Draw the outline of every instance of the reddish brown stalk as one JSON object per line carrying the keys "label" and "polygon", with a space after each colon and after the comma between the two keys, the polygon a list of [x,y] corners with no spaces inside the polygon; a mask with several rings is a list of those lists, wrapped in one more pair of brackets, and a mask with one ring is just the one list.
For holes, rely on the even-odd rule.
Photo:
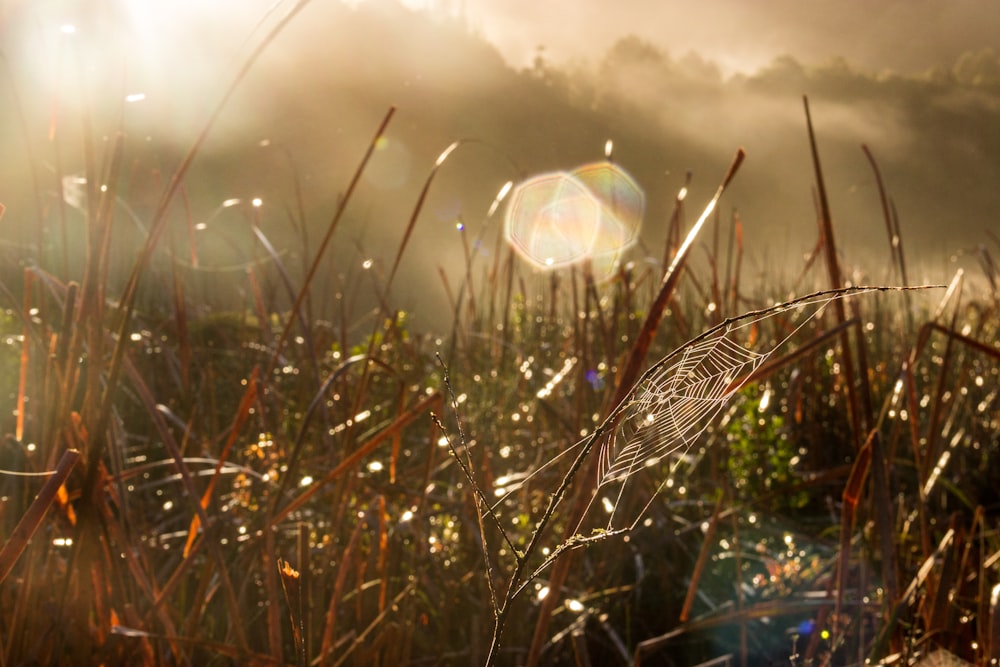
{"label": "reddish brown stalk", "polygon": [[282,627],[280,612],[280,600],[278,592],[278,581],[280,573],[273,565],[280,562],[276,555],[275,536],[275,531],[265,531],[264,548],[261,554],[261,566],[264,572],[264,578],[266,601],[266,618],[269,654],[277,661],[281,661],[283,656]]}
{"label": "reddish brown stalk", "polygon": [[693,570],[688,588],[679,617],[680,622],[684,623],[689,620],[691,611],[708,557],[714,547],[714,537],[725,498],[725,494],[720,494],[707,528],[704,532],[701,548]]}
{"label": "reddish brown stalk", "polygon": [[279,558],[276,562],[279,576],[281,580],[282,588],[293,632],[293,639],[296,651],[296,664],[303,667],[307,664],[307,655],[305,651],[304,636],[305,629],[302,620],[302,594],[301,575],[288,562]]}
{"label": "reddish brown stalk", "polygon": [[927,325],[930,330],[939,332],[951,339],[992,358],[996,361],[1000,361],[1000,347],[993,346],[960,333],[953,328],[950,329],[937,323],[930,323]]}
{"label": "reddish brown stalk", "polygon": [[379,588],[378,609],[380,613],[385,611],[389,581],[388,572],[388,539],[386,503],[384,495],[379,494],[377,498],[376,509],[378,513],[378,555],[376,568],[380,583]]}
{"label": "reddish brown stalk", "polygon": [[738,288],[742,262],[743,248],[742,222],[738,213],[734,209],[731,220],[730,237],[727,254],[724,301],[719,307],[723,315],[729,315],[738,308]]}
{"label": "reddish brown stalk", "polygon": [[[213,591],[217,589],[215,564],[214,560],[210,559],[203,564],[199,577],[191,595],[192,602],[186,611],[186,618],[183,623],[182,631],[184,636],[192,636],[197,634],[199,625],[202,621],[207,607],[213,596]],[[182,559],[177,568],[168,579],[154,605],[158,609],[165,606],[166,598],[180,582],[182,578],[193,566],[194,558]],[[205,541],[200,541],[195,544],[194,553],[198,553]]]}
{"label": "reddish brown stalk", "polygon": [[690,170],[686,172],[684,185],[675,197],[674,207],[668,225],[665,243],[663,262],[663,266],[669,266],[671,260],[675,257],[680,244],[680,230],[684,223],[684,204],[692,179],[692,173]]}
{"label": "reddish brown stalk", "polygon": [[953,361],[955,345],[955,338],[950,335],[957,327],[959,309],[956,307],[953,313],[949,329],[946,333],[945,349],[941,357],[939,372],[930,411],[924,447],[924,467],[920,472],[920,485],[924,484],[939,456],[939,444],[942,437],[942,432],[940,426],[942,415],[950,403],[949,396],[948,377],[951,371]]}
{"label": "reddish brown stalk", "polygon": [[300,658],[300,667],[307,665],[312,651],[312,591],[310,535],[311,525],[301,521],[298,525],[297,551],[298,557],[298,564],[297,627],[299,628],[300,642],[298,646],[298,651]]}
{"label": "reddish brown stalk", "polygon": [[324,665],[328,664],[327,658],[334,652],[336,639],[335,634],[338,608],[343,596],[343,589],[345,584],[351,558],[356,548],[365,523],[363,518],[356,522],[350,538],[347,545],[339,556],[339,562],[333,589],[326,613],[319,656],[317,658],[319,665]]}
{"label": "reddish brown stalk", "polygon": [[[125,562],[129,573],[149,602],[153,603],[159,595],[155,579],[150,578],[149,564],[146,558],[146,549],[142,541],[130,541],[121,522],[115,518],[121,514],[122,502],[115,492],[114,487],[108,483],[106,487],[112,502],[101,504],[100,509],[112,540],[120,545],[129,545],[130,547],[125,553]],[[166,634],[172,636],[177,634],[173,621],[169,614],[163,608],[155,608],[148,613],[156,614]],[[133,612],[126,621],[132,627],[141,627],[141,620]],[[175,642],[172,648],[182,660],[186,657]]]}
{"label": "reddish brown stalk", "polygon": [[[843,282],[837,257],[837,248],[834,236],[832,218],[809,108],[808,97],[803,97],[808,133],[816,180],[820,211],[820,229],[822,236],[829,281],[831,289],[838,289],[843,286]],[[862,434],[865,430],[861,422],[855,390],[855,370],[849,335],[843,331],[841,338],[842,353],[844,361],[843,365],[852,425],[856,446],[860,446]],[[844,303],[840,299],[834,301],[834,306],[837,322],[841,324],[847,320]]]}
{"label": "reddish brown stalk", "polygon": [[[898,225],[894,223],[894,218],[891,212],[889,201],[881,174],[873,154],[866,144],[862,144],[861,148],[869,162],[874,174],[890,248],[890,254],[899,274],[901,284],[905,286],[908,282],[903,257],[902,243],[898,233]],[[909,306],[909,297],[907,293],[906,297]],[[909,314],[909,307],[906,312]]]}
{"label": "reddish brown stalk", "polygon": [[[54,370],[58,384],[55,397],[49,397],[54,408],[48,411],[47,422],[43,432],[42,442],[53,442],[65,419],[71,412],[72,398],[77,378],[77,365],[73,361],[76,357],[75,345],[79,343],[79,339],[75,334],[75,322],[77,299],[79,292],[76,282],[70,282],[66,288],[66,294],[63,306],[63,314],[58,337],[58,342],[53,359]],[[55,464],[56,448],[48,453],[49,464]]]}
{"label": "reddish brown stalk", "polygon": [[[173,260],[171,264],[172,292],[172,303],[174,315],[174,325],[177,344],[177,353],[180,364],[180,373],[182,388],[186,391],[190,391],[190,368],[193,355],[189,333],[184,283],[179,273],[177,263]],[[174,254],[173,244],[171,243],[170,251],[172,260]]]}
{"label": "reddish brown stalk", "polygon": [[279,524],[290,514],[306,503],[312,496],[339,477],[346,471],[355,466],[375,449],[382,442],[423,414],[440,405],[441,395],[437,392],[426,397],[403,414],[366,442],[361,444],[322,479],[315,482],[301,494],[287,505],[274,513],[268,524],[268,529]]}
{"label": "reddish brown stalk", "polygon": [[[888,597],[894,602],[896,591],[892,538],[892,512],[888,502],[887,473],[887,463],[879,434],[873,429],[870,399],[862,404],[863,398],[857,395],[855,362],[849,334],[846,330],[841,333],[840,344],[843,370],[853,437],[860,456],[862,447],[870,447],[865,473],[870,464],[874,465],[874,510],[880,545],[887,550],[882,562]],[[832,289],[839,289],[843,283],[837,256],[837,248],[833,228],[833,222],[807,97],[803,96],[809,141],[815,175],[820,216],[819,222],[830,285]],[[836,320],[840,325],[848,321],[843,300],[835,300],[834,307]],[[837,590],[837,607],[840,607],[843,588]],[[849,548],[849,539],[846,543],[842,532],[841,548]],[[848,503],[845,502],[843,521],[847,523]],[[860,389],[864,396],[870,396],[866,385]],[[846,566],[846,555],[841,555],[841,565]],[[855,494],[855,489],[845,490],[845,501],[848,493]],[[867,384],[867,376],[862,374],[861,381]],[[859,337],[858,346],[863,345],[863,337]],[[850,518],[853,525],[853,507]],[[841,573],[843,584],[845,573]]]}
{"label": "reddish brown stalk", "polygon": [[[129,363],[125,367],[131,372],[133,386],[135,387],[171,456],[184,484],[185,489],[201,525],[209,527],[208,516],[198,497],[193,481],[178,447],[158,410],[154,406],[148,388]],[[177,585],[181,584],[182,576],[195,562],[194,556],[206,545],[211,556],[219,568],[219,574],[214,586],[222,588],[230,617],[237,620],[241,617],[237,600],[226,566],[217,542],[207,535],[205,539],[196,541],[187,556],[180,563],[160,592],[154,603],[154,608],[159,608]],[[243,625],[235,621],[231,626],[240,650],[246,650],[247,643]],[[200,619],[200,612],[194,608],[189,619]],[[210,575],[210,567],[205,567],[206,582]],[[206,606],[211,595],[207,592],[203,601]],[[188,620],[192,628],[196,621]]]}
{"label": "reddish brown stalk", "polygon": [[60,488],[65,482],[80,457],[80,452],[75,449],[68,449],[63,454],[56,468],[37,495],[25,514],[24,514],[0,551],[0,582],[4,581],[12,569],[44,518],[47,511],[55,499]]}
{"label": "reddish brown stalk", "polygon": [[857,453],[853,462],[848,480],[842,491],[842,503],[839,561],[838,574],[839,583],[837,587],[837,611],[839,615],[842,598],[842,592],[846,587],[851,537],[854,528],[857,509],[863,494],[864,485],[870,469],[872,454],[870,442],[866,442]]}
{"label": "reddish brown stalk", "polygon": [[[926,505],[923,493],[924,483],[928,470],[925,463],[925,451],[926,443],[922,441],[918,419],[909,419],[911,451],[920,482],[917,487],[918,500],[917,505],[922,553],[925,558],[930,555],[932,548],[931,538],[928,522]],[[919,356],[928,343],[935,323],[931,321],[923,325],[918,333],[917,340],[909,355],[905,368],[907,408],[910,414],[916,415],[920,414],[917,395],[917,384],[914,370]],[[952,296],[960,295],[963,282],[961,271],[955,276],[934,315],[933,320],[940,318]]]}
{"label": "reddish brown stalk", "polygon": [[[242,432],[242,428],[251,413],[252,408],[258,397],[259,368],[255,367],[250,377],[247,381],[247,387],[244,393],[230,428],[228,437],[222,451],[219,455],[214,472],[201,498],[200,504],[202,508],[207,510],[223,467],[228,458],[234,444]],[[196,513],[192,518],[189,528],[187,540],[182,554],[187,558],[198,533],[201,522],[200,514]]]}
{"label": "reddish brown stalk", "polygon": [[[665,308],[676,290],[692,244],[745,158],[745,153],[741,147],[737,152],[716,193],[681,245],[663,277],[660,288],[633,346],[619,378],[615,394],[608,409],[613,410],[626,396],[639,376],[650,346],[656,333]],[[542,602],[526,662],[531,667],[537,666],[548,631],[548,626],[573,560],[575,552],[571,551],[554,563],[549,582],[549,592]],[[563,535],[563,543],[570,537],[586,511],[595,487],[599,457],[591,457],[590,462],[582,472]],[[495,659],[495,646],[491,656]]]}
{"label": "reddish brown stalk", "polygon": [[[334,233],[359,182],[362,174],[375,150],[378,141],[384,134],[396,110],[394,106],[389,108],[367,148],[344,193],[340,198],[338,206],[329,224],[299,291],[290,310],[294,313],[300,312]],[[269,376],[283,351],[297,318],[289,317],[273,349],[270,361],[265,370],[264,377]]]}
{"label": "reddish brown stalk", "polygon": [[708,260],[710,272],[710,280],[709,289],[711,297],[710,303],[715,306],[709,318],[709,324],[714,325],[721,321],[724,307],[722,289],[719,274],[719,242],[721,222],[720,209],[716,208],[712,226],[713,234],[711,248],[708,252]]}
{"label": "reddish brown stalk", "polygon": [[[890,247],[890,255],[897,268],[902,286],[909,285],[902,242],[901,230],[898,215],[894,205],[889,201],[877,162],[867,145],[862,144],[862,149],[869,161],[875,176]],[[912,333],[914,326],[912,305],[909,293],[905,293],[904,300],[906,305],[905,318],[908,333]]]}
{"label": "reddish brown stalk", "polygon": [[895,523],[895,511],[890,496],[889,460],[880,430],[875,422],[867,350],[856,304],[851,305],[855,314],[853,330],[857,340],[860,402],[872,449],[872,462],[871,495],[875,510],[875,523],[881,555],[881,575],[887,599],[896,600],[899,591],[896,548],[894,539]]}

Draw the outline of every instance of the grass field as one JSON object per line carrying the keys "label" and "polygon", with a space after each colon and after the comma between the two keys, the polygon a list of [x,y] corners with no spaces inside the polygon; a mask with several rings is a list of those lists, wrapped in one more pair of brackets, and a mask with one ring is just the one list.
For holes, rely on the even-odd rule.
{"label": "grass field", "polygon": [[[387,270],[349,273],[332,307],[314,301],[315,279],[373,148],[393,119],[388,111],[322,235],[311,239],[301,266],[290,266],[254,221],[254,205],[242,203],[256,244],[232,279],[246,295],[245,307],[214,305],[183,262],[197,253],[169,211],[202,140],[195,144],[140,231],[123,238],[122,141],[88,157],[86,224],[79,272],[68,271],[69,246],[3,269],[0,351],[0,432],[0,628],[2,664],[663,664],[908,664],[941,648],[980,666],[1000,660],[1000,494],[1000,318],[995,239],[984,239],[980,275],[942,277],[947,286],[909,291],[852,289],[842,267],[814,147],[820,242],[795,276],[747,275],[738,219],[707,211],[698,224],[680,196],[659,262],[621,265],[609,281],[595,282],[585,264],[552,273],[536,273],[499,240],[489,262],[469,251],[462,284],[442,283],[453,309],[440,328],[412,326],[412,315],[393,306],[398,271],[424,202],[420,197]],[[884,287],[908,285],[904,233],[886,205],[887,238]],[[649,440],[643,410],[674,425]],[[615,467],[632,444],[639,453],[624,473]],[[358,313],[345,305],[357,296],[378,305]],[[695,391],[685,379],[722,368]]]}

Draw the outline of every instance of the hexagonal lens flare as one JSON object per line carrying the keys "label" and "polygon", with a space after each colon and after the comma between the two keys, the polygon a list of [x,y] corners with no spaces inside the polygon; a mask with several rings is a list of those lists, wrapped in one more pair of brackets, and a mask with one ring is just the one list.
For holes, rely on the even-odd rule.
{"label": "hexagonal lens flare", "polygon": [[601,223],[601,204],[587,188],[569,173],[554,172],[537,176],[519,185],[512,194],[506,218],[506,234],[509,242],[528,261],[541,268],[561,267],[583,260],[590,252]]}
{"label": "hexagonal lens flare", "polygon": [[[617,239],[622,248],[629,246],[637,239],[644,211],[644,194],[640,187],[624,169],[610,162],[605,161],[584,165],[571,173],[592,192],[603,204],[605,211],[614,220],[608,220],[614,231],[612,238]],[[611,245],[602,247],[610,249]]]}
{"label": "hexagonal lens flare", "polygon": [[609,277],[622,252],[634,243],[637,238],[644,208],[643,191],[622,168],[610,162],[598,162],[580,167],[572,172],[551,172],[534,177],[520,184],[512,193],[505,220],[506,239],[522,257],[538,268],[547,269],[564,267],[586,260],[591,260],[595,278]]}

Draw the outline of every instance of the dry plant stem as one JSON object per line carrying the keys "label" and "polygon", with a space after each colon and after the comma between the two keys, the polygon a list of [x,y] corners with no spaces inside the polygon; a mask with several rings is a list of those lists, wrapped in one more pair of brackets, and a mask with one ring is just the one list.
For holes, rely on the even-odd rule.
{"label": "dry plant stem", "polygon": [[[552,588],[556,569],[568,562],[570,558],[560,558],[563,553],[616,533],[600,534],[589,538],[576,535],[564,536],[563,542],[555,549],[553,554],[528,576],[524,577],[529,559],[534,554],[541,536],[594,445],[602,440],[616,425],[627,404],[634,387],[640,386],[660,368],[688,348],[742,321],[761,317],[799,305],[823,299],[834,300],[861,293],[927,289],[939,286],[896,287],[880,286],[857,286],[831,290],[820,291],[768,308],[749,312],[739,316],[727,319],[685,343],[650,368],[628,385],[617,405],[595,431],[582,442],[580,450],[555,493],[550,498],[549,505],[539,520],[523,553],[519,555],[517,565],[508,585],[508,590],[502,605],[496,609],[496,626],[487,665],[495,664],[504,625],[506,621],[511,603],[544,568],[554,563],[553,574],[549,582],[550,592],[546,599],[554,593]],[[581,517],[580,513],[574,515],[572,526],[578,529]]]}
{"label": "dry plant stem", "polygon": [[357,546],[360,535],[364,526],[364,520],[359,520],[356,524],[347,545],[342,552],[334,583],[334,587],[330,599],[326,613],[319,655],[317,660],[320,665],[327,665],[326,656],[332,653],[335,647],[335,631],[338,612],[338,606],[342,598],[343,590],[345,584],[351,557]]}
{"label": "dry plant stem", "polygon": [[[228,459],[231,451],[242,430],[243,425],[250,416],[252,408],[257,399],[259,376],[259,368],[255,367],[247,382],[247,386],[229,430],[229,435],[219,456],[213,473],[201,498],[201,507],[207,511],[225,463]],[[186,558],[198,534],[198,529],[201,525],[200,514],[194,514],[190,523],[188,536],[183,553]]]}
{"label": "dry plant stem", "polygon": [[[281,661],[283,655],[282,626],[280,612],[280,601],[278,595],[278,580],[281,576],[279,559],[276,557],[275,532],[270,530],[265,532],[264,545],[260,555],[262,568],[264,572],[264,579],[266,599],[266,623],[269,654],[277,661]],[[275,562],[279,562],[278,568],[272,566]],[[284,586],[284,581],[282,577],[282,586]]]}
{"label": "dry plant stem", "polygon": [[[675,291],[692,244],[745,158],[745,153],[741,147],[737,152],[714,196],[677,251],[662,280],[659,290],[640,331],[623,371],[619,377],[615,395],[611,403],[612,409],[616,409],[635,384],[666,306]],[[563,584],[568,574],[572,558],[567,556],[554,565],[549,583],[549,593],[542,603],[526,662],[529,667],[537,665],[546,636],[551,615],[559,598]],[[598,461],[596,457],[590,464],[583,483],[578,489],[563,539],[568,539],[588,507],[595,483]]]}
{"label": "dry plant stem", "polygon": [[702,539],[702,545],[693,570],[685,599],[679,617],[680,622],[685,622],[689,619],[691,611],[705,565],[711,550],[715,532],[719,521],[723,503],[726,498],[725,493],[720,493],[707,528]]}
{"label": "dry plant stem", "polygon": [[[897,267],[901,284],[906,285],[908,281],[903,252],[902,241],[892,215],[887,194],[881,174],[874,156],[868,146],[863,144],[861,148],[869,162],[875,177],[890,247],[891,256]],[[908,295],[906,299],[907,307],[907,321],[912,330],[912,313]]]}
{"label": "dry plant stem", "polygon": [[[104,311],[106,279],[105,274],[108,258],[111,233],[111,207],[116,189],[123,148],[123,137],[117,135],[108,172],[102,180],[108,184],[108,188],[101,195],[98,211],[92,216],[88,213],[90,225],[89,235],[98,239],[88,238],[88,262],[81,288],[80,320],[85,323],[88,354],[92,359],[102,359],[105,346]],[[86,384],[87,390],[83,414],[88,426],[90,446],[88,450],[83,487],[83,506],[87,507],[93,498],[98,471],[98,465],[106,445],[106,433],[111,401],[116,385],[109,382],[101,398],[98,393],[102,384],[101,376],[104,370],[100,363],[88,364]],[[120,341],[116,348],[124,348]],[[84,137],[89,137],[89,132],[84,132]]]}
{"label": "dry plant stem", "polygon": [[[175,572],[161,591],[153,606],[158,608],[163,603],[173,587],[179,583],[183,571],[194,564],[193,555],[203,546],[207,546],[209,553],[218,566],[221,583],[232,618],[239,618],[239,609],[226,564],[218,544],[211,533],[213,526],[205,509],[199,501],[200,494],[186,465],[181,451],[165,421],[162,413],[157,409],[152,393],[142,377],[126,357],[124,365],[134,388],[170,455],[184,485],[186,496],[205,531],[204,539],[195,542],[188,558],[182,559]],[[241,648],[247,647],[242,624],[236,623],[234,627],[237,640]]]}
{"label": "dry plant stem", "polygon": [[[89,369],[87,404],[84,411],[90,436],[84,484],[84,514],[88,513],[87,504],[95,500],[95,486],[98,480],[98,463],[105,448],[108,425],[112,412],[112,404],[118,385],[128,339],[127,333],[138,292],[139,284],[166,225],[169,206],[185,175],[229,99],[258,58],[277,35],[306,4],[308,0],[300,0],[269,33],[244,62],[171,179],[157,206],[148,235],[133,266],[119,301],[117,336],[110,362],[106,367],[93,363]],[[87,346],[93,359],[102,358],[104,331],[96,328],[103,320],[103,297],[112,211],[123,140],[118,136],[108,170],[109,186],[98,198],[95,190],[98,179],[88,178],[88,220],[92,221],[88,246],[88,263],[81,296],[81,316],[91,323]],[[84,157],[88,175],[97,173],[93,164],[92,137],[88,131],[84,131]],[[79,534],[70,557],[74,562],[84,543],[83,536]],[[242,627],[236,624],[237,637],[243,645]],[[102,385],[105,389],[102,397],[96,395]],[[88,522],[78,523],[78,533]],[[226,591],[233,601],[231,587],[227,586]],[[103,234],[98,238],[98,231],[103,229]]]}
{"label": "dry plant stem", "polygon": [[[122,160],[124,142],[121,133],[116,136],[107,166],[99,174],[95,164],[89,114],[85,108],[82,114],[82,136],[84,169],[88,176],[95,175],[104,186],[98,194],[95,178],[87,178],[86,244],[84,276],[81,287],[80,310],[77,319],[90,361],[82,378],[84,391],[81,423],[75,426],[86,455],[78,511],[60,605],[60,616],[64,616],[67,608],[84,609],[96,617],[97,623],[91,641],[102,645],[108,628],[107,611],[108,564],[98,537],[104,528],[100,510],[101,490],[105,477],[102,465],[103,455],[113,437],[109,428],[110,398],[115,384],[103,385],[105,368],[101,361],[105,358],[106,338],[104,315],[113,208]],[[89,649],[82,643],[71,647],[71,655],[78,657]],[[61,652],[67,636],[59,636],[57,652]],[[56,415],[58,420],[73,419],[70,415]],[[81,571],[91,576],[76,576]]]}
{"label": "dry plant stem", "polygon": [[436,392],[423,399],[367,441],[358,446],[356,450],[347,456],[321,480],[315,482],[301,494],[288,504],[274,513],[267,523],[267,529],[269,530],[281,523],[287,516],[302,506],[316,493],[335,480],[346,471],[356,465],[367,456],[380,444],[417,418],[426,411],[430,411],[441,402],[441,395]]}
{"label": "dry plant stem", "polygon": [[260,56],[277,36],[309,1],[299,0],[279,22],[268,33],[246,59],[227,88],[186,155],[171,178],[157,205],[148,234],[128,278],[120,299],[116,342],[107,374],[105,385],[108,389],[105,393],[95,427],[90,431],[98,437],[106,428],[111,411],[111,404],[120,373],[122,361],[128,339],[127,333],[138,292],[139,284],[168,221],[167,213],[174,196],[180,188],[184,177],[229,100]]}
{"label": "dry plant stem", "polygon": [[322,410],[327,392],[334,383],[345,375],[348,370],[356,364],[364,362],[384,367],[387,371],[391,372],[391,368],[379,359],[368,357],[364,355],[353,355],[345,360],[328,376],[314,396],[308,408],[300,421],[297,434],[293,443],[292,451],[286,463],[287,469],[280,479],[278,487],[270,506],[269,513],[273,513],[280,502],[285,496],[301,455],[302,449],[305,444],[309,426],[317,409]]}
{"label": "dry plant stem", "polygon": [[416,224],[417,220],[425,202],[431,186],[441,166],[452,152],[464,142],[460,140],[452,143],[440,154],[425,181],[406,227],[399,247],[396,254],[384,288],[384,294],[387,299],[403,255]]}
{"label": "dry plant stem", "polygon": [[872,462],[871,495],[878,518],[875,523],[878,533],[879,546],[882,554],[881,575],[888,599],[894,600],[898,594],[898,580],[896,550],[894,539],[895,513],[890,496],[889,460],[882,437],[874,418],[868,359],[860,318],[857,314],[856,305],[852,305],[856,314],[853,328],[858,349],[858,358],[860,383],[859,388],[861,405],[872,448]]}
{"label": "dry plant stem", "polygon": [[685,181],[684,185],[675,198],[675,203],[668,226],[664,251],[663,265],[668,266],[672,258],[676,256],[676,251],[679,245],[680,233],[680,228],[684,221],[684,202],[690,187],[693,175],[691,171],[687,171],[685,177]]}
{"label": "dry plant stem", "polygon": [[[816,180],[820,211],[820,221],[823,245],[831,289],[841,288],[843,282],[837,257],[837,250],[833,231],[832,218],[828,199],[807,97],[803,96],[807,127]],[[844,332],[841,337],[842,354],[844,358],[844,370],[852,428],[857,445],[860,445],[863,425],[860,420],[858,401],[855,391],[855,370],[848,333]],[[835,304],[836,321],[841,324],[847,320],[844,304],[839,300]]]}
{"label": "dry plant stem", "polygon": [[[345,192],[341,197],[334,215],[329,224],[311,265],[291,308],[293,315],[300,314],[309,294],[312,283],[335,231],[368,163],[373,155],[378,141],[384,134],[397,108],[392,106],[388,110],[377,130],[368,145],[365,153],[354,173]],[[291,334],[291,330],[297,320],[294,316],[288,318],[276,343],[265,369],[264,377],[270,377]],[[363,369],[355,394],[355,400],[352,406],[352,414],[359,412],[359,403],[364,395],[368,380],[368,366]],[[370,338],[367,357],[372,358],[374,350],[375,334],[379,325],[376,317],[375,330]],[[348,430],[347,441],[353,437],[353,426]],[[321,408],[325,416],[326,410],[325,405]],[[299,448],[294,453],[298,454]]]}
{"label": "dry plant stem", "polygon": [[381,612],[360,632],[352,643],[338,658],[333,664],[336,667],[344,664],[354,651],[363,645],[368,636],[385,618],[388,614],[393,613],[397,607],[411,592],[414,587],[414,583],[410,582],[393,599],[385,610]]}
{"label": "dry plant stem", "polygon": [[982,342],[965,335],[957,332],[954,328],[950,329],[936,323],[929,323],[928,328],[932,331],[937,331],[947,336],[951,339],[979,352],[987,355],[991,357],[996,361],[1000,361],[1000,347],[992,347]]}
{"label": "dry plant stem", "polygon": [[[293,633],[293,639],[296,657],[296,664],[300,667],[304,667],[307,663],[307,656],[304,641],[305,627],[303,623],[302,608],[302,590],[300,573],[292,568],[288,562],[278,558],[276,564],[281,583],[283,595],[289,612],[289,618]],[[279,654],[278,661],[282,658]]]}
{"label": "dry plant stem", "polygon": [[80,457],[80,451],[68,448],[63,454],[56,469],[39,492],[25,514],[21,518],[0,552],[0,582],[4,581],[44,518],[58,491],[67,478]]}
{"label": "dry plant stem", "polygon": [[[858,449],[871,446],[868,456],[869,465],[874,465],[873,486],[874,490],[875,518],[881,547],[889,554],[893,552],[891,519],[892,515],[886,485],[888,481],[887,466],[880,437],[872,428],[871,405],[869,400],[864,400],[870,393],[867,387],[867,375],[864,368],[856,373],[855,362],[849,335],[846,329],[841,335],[841,351],[852,430]],[[831,213],[807,97],[803,95],[803,101],[819,203],[821,232],[827,267],[831,288],[839,288],[843,283],[838,260]],[[882,560],[883,570],[882,575],[885,582],[889,599],[894,600],[897,592],[894,567],[895,559],[887,556]],[[837,322],[842,324],[847,321],[844,303],[839,300],[834,304]],[[861,391],[863,395],[859,397],[855,382],[859,374],[863,385]],[[858,337],[859,353],[863,355],[863,337]],[[843,594],[843,587],[837,589],[837,607]],[[845,504],[845,512],[850,508],[853,514],[853,506]]]}
{"label": "dry plant stem", "polygon": [[[375,150],[378,141],[383,135],[396,110],[394,106],[389,108],[387,112],[370,142],[362,159],[352,177],[345,192],[341,197],[334,215],[329,224],[311,265],[291,309],[292,313],[299,313],[309,293],[312,282],[317,272],[327,248],[363,173]],[[270,361],[265,370],[264,377],[269,377],[275,367],[296,320],[289,317],[278,340],[275,344]]]}
{"label": "dry plant stem", "polygon": [[298,525],[298,538],[297,547],[299,572],[300,576],[298,582],[298,622],[300,638],[300,643],[298,648],[302,667],[306,665],[312,652],[311,640],[312,636],[311,597],[311,564],[310,537],[311,525],[301,521]]}
{"label": "dry plant stem", "polygon": [[[477,482],[472,467],[471,455],[467,445],[461,419],[457,418],[457,426],[460,442],[467,459],[462,459],[452,440],[447,434],[447,430],[437,415],[432,413],[431,417],[433,422],[443,434],[451,454],[458,464],[463,474],[469,482],[477,498],[477,517],[479,521],[480,534],[483,539],[484,556],[487,568],[491,568],[489,556],[486,552],[485,537],[482,522],[484,512],[488,514],[514,556],[519,562],[522,557],[520,550],[516,549],[502,525],[501,519],[497,514],[482,488]],[[458,417],[458,402],[451,385],[448,369],[441,357],[437,355],[438,362],[443,368],[445,386],[448,393],[453,411]],[[488,583],[493,594],[492,578],[488,578]]]}

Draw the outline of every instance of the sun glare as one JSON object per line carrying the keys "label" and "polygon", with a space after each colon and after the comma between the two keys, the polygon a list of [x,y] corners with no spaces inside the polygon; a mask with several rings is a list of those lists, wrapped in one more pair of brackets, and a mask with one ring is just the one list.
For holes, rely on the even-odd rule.
{"label": "sun glare", "polygon": [[[428,0],[399,0],[399,4],[409,9],[416,11],[421,11],[429,8],[429,4]],[[365,0],[342,0],[343,3],[352,7],[356,7],[367,1]]]}

